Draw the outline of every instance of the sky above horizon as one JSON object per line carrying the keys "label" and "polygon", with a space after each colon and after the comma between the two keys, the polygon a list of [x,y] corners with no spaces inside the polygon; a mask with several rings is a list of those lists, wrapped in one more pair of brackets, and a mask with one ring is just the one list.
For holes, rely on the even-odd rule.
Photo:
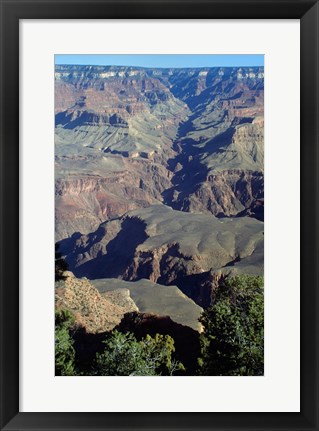
{"label": "sky above horizon", "polygon": [[193,68],[198,67],[243,67],[264,66],[264,55],[260,54],[245,54],[241,55],[237,54],[227,54],[223,55],[219,54],[133,54],[114,54],[110,55],[80,54],[57,54],[55,57],[55,65],[65,64],[78,65],[94,65],[117,66],[151,67],[158,68],[185,68],[189,67]]}

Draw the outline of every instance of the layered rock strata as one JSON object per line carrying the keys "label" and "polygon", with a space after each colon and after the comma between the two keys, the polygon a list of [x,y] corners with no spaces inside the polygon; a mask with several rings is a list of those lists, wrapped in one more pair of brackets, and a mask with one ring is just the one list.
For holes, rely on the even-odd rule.
{"label": "layered rock strata", "polygon": [[161,202],[183,211],[211,213],[218,216],[233,216],[248,213],[253,217],[256,199],[263,200],[263,68],[148,69],[129,67],[69,66],[56,66],[55,97],[56,127],[55,131],[56,177],[56,241],[70,236],[75,232],[88,233],[96,229],[102,221],[123,215],[128,211]]}

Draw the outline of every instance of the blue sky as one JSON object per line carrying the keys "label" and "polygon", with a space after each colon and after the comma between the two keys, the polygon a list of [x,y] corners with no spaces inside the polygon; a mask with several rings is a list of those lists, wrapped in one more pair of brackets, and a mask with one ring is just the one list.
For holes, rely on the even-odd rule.
{"label": "blue sky", "polygon": [[91,54],[85,55],[71,54],[73,55],[62,54],[64,55],[55,55],[55,64],[68,64],[91,65],[133,66],[148,67],[205,67],[218,67],[222,66],[226,67],[249,66],[264,66],[264,55],[247,54],[243,55],[219,55],[196,55],[173,54],[169,55],[150,54],[144,55],[136,54],[124,55],[120,54],[116,55],[95,55]]}

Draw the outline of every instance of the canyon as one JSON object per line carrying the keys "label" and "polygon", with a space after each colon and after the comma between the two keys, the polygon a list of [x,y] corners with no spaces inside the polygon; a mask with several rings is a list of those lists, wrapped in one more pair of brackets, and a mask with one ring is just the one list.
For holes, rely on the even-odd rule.
{"label": "canyon", "polygon": [[[93,312],[89,312],[86,327],[103,332],[116,325],[127,312],[137,312],[168,316],[175,322],[200,331],[199,316],[202,310],[210,305],[215,290],[224,277],[234,274],[263,274],[264,190],[264,67],[232,67],[168,69],[142,68],[123,66],[88,66],[56,65],[55,73],[55,241],[72,274],[67,280],[68,308],[78,310],[82,307],[70,289],[70,284],[89,288],[99,299],[100,315],[107,314],[112,316],[107,323],[102,319],[95,325],[91,323]],[[78,319],[85,325],[85,316]]]}

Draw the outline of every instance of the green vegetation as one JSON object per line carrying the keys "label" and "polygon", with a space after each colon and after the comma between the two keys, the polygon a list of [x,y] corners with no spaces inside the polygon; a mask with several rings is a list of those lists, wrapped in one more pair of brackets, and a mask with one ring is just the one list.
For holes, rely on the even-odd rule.
{"label": "green vegetation", "polygon": [[55,244],[55,280],[57,281],[66,279],[65,278],[63,275],[64,272],[68,270],[68,266],[65,260],[65,259],[62,258],[62,254],[59,251],[59,245],[57,244]]}
{"label": "green vegetation", "polygon": [[204,327],[204,331],[201,336],[202,356],[199,361],[201,375],[263,375],[264,347],[264,302],[263,277],[243,275],[226,279],[223,285],[218,288],[214,300],[213,305],[204,312],[200,320]]}
{"label": "green vegetation", "polygon": [[124,334],[114,330],[110,335],[105,342],[106,347],[103,353],[96,355],[96,359],[94,365],[94,374],[99,375],[143,376],[166,375],[171,375],[177,370],[183,369],[182,364],[172,359],[172,353],[175,351],[174,346],[174,341],[169,335],[165,335],[156,334],[154,338],[148,335],[139,342],[131,333]]}
{"label": "green vegetation", "polygon": [[55,374],[65,376],[76,375],[75,364],[75,350],[73,346],[74,342],[72,336],[72,329],[74,325],[74,319],[72,315],[66,310],[62,310],[60,311],[56,311],[55,316]]}
{"label": "green vegetation", "polygon": [[139,342],[132,333],[128,333],[124,334],[115,330],[111,331],[106,337],[103,343],[105,346],[102,353],[96,353],[96,357],[91,366],[91,370],[83,372],[81,365],[76,363],[76,350],[74,346],[75,343],[73,338],[76,328],[73,316],[66,310],[60,310],[55,313],[56,318],[55,339],[55,374],[66,376],[78,375],[123,376],[140,376],[173,375],[176,371],[180,371],[184,370],[184,366],[172,356],[175,351],[173,338],[168,335],[157,334],[152,338],[149,334]]}

